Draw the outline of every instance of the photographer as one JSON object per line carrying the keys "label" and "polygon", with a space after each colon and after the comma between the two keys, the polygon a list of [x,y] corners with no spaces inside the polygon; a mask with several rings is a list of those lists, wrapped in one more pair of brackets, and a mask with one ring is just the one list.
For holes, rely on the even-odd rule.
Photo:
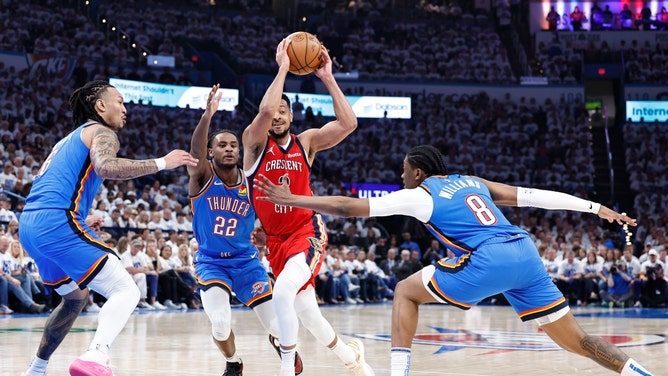
{"label": "photographer", "polygon": [[653,308],[665,308],[668,301],[667,281],[664,278],[664,272],[662,267],[659,263],[654,266],[646,268],[646,278],[643,284],[642,290],[641,301],[643,306]]}
{"label": "photographer", "polygon": [[[659,260],[658,253],[653,247],[647,253],[647,260],[641,263],[639,278],[640,285],[635,287],[638,291],[640,295],[640,301],[636,304],[637,308],[647,304],[661,304],[661,298],[663,295],[665,300],[665,285],[663,289],[658,285],[662,282],[657,280],[656,275],[660,274],[663,280],[663,270],[665,269],[665,265]],[[664,293],[657,293],[657,288]]]}
{"label": "photographer", "polygon": [[607,290],[600,291],[600,296],[603,304],[609,304],[612,308],[613,304],[616,307],[630,307],[633,303],[633,292],[630,287],[633,280],[631,275],[628,272],[626,264],[622,261],[621,261],[611,266],[606,280]]}

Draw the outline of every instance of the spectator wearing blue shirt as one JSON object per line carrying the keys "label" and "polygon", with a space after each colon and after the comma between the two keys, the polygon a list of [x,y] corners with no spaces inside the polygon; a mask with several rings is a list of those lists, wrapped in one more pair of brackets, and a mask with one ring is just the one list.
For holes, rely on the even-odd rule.
{"label": "spectator wearing blue shirt", "polygon": [[610,267],[610,270],[606,279],[607,285],[607,290],[600,290],[601,302],[611,304],[617,307],[628,307],[632,305],[634,294],[630,287],[633,278],[629,275],[626,264],[625,262],[621,261]]}
{"label": "spectator wearing blue shirt", "polygon": [[399,245],[399,249],[407,249],[411,251],[418,251],[420,259],[422,257],[422,253],[419,245],[415,242],[411,240],[411,233],[407,231],[406,231],[402,233],[403,242]]}

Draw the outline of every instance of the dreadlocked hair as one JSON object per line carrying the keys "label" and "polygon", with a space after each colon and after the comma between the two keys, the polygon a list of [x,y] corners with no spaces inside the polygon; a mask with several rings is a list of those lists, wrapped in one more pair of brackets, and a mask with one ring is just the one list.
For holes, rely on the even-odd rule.
{"label": "dreadlocked hair", "polygon": [[76,125],[82,124],[86,122],[90,119],[105,125],[108,125],[98,113],[95,109],[95,103],[101,96],[104,91],[109,87],[114,87],[107,82],[100,80],[95,80],[87,83],[73,92],[69,98],[69,104],[73,114],[73,120]]}
{"label": "dreadlocked hair", "polygon": [[447,168],[442,156],[442,155],[438,149],[429,145],[421,145],[411,149],[406,156],[406,160],[412,167],[421,169],[427,176],[442,175],[447,174]]}

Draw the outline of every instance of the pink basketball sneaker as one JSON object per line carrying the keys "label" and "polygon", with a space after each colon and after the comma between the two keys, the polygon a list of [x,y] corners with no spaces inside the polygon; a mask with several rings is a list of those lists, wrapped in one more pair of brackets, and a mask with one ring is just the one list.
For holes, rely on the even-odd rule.
{"label": "pink basketball sneaker", "polygon": [[109,358],[105,355],[97,351],[89,351],[73,361],[69,368],[69,372],[71,376],[114,376],[110,366]]}

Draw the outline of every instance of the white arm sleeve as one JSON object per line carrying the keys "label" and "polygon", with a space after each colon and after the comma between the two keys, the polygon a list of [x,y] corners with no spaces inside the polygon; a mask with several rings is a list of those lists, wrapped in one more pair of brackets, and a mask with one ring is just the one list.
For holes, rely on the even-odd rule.
{"label": "white arm sleeve", "polygon": [[369,212],[371,217],[378,217],[396,215],[404,215],[413,217],[425,223],[429,220],[433,211],[433,204],[432,197],[424,190],[419,187],[414,189],[404,189],[390,193],[384,196],[369,198]]}
{"label": "white arm sleeve", "polygon": [[568,194],[552,191],[529,188],[518,187],[517,196],[517,203],[519,207],[534,207],[553,210],[569,210],[597,214],[601,206],[601,204],[579,198]]}

